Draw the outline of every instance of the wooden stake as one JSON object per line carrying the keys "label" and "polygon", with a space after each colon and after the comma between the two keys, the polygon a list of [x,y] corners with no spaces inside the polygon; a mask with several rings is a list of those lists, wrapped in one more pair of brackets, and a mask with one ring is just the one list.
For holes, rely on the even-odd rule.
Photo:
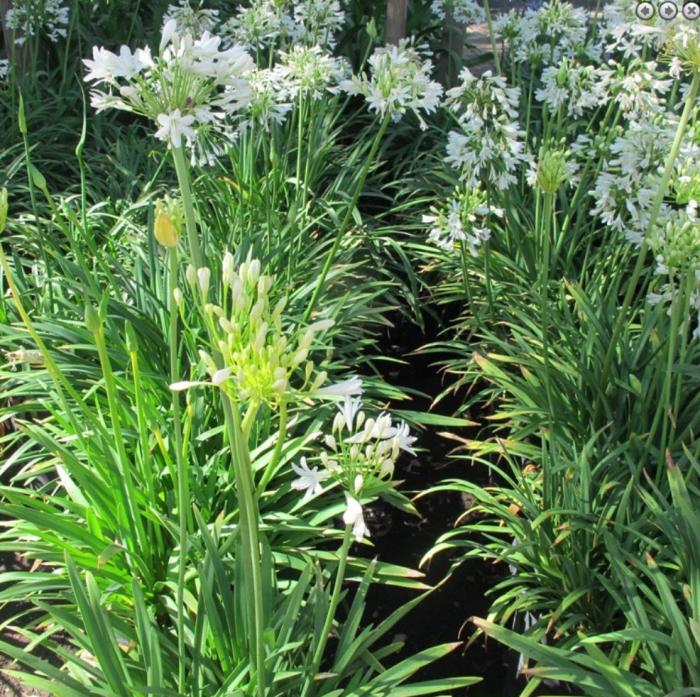
{"label": "wooden stake", "polygon": [[407,0],[387,0],[386,20],[385,29],[385,44],[398,44],[401,39],[405,37],[406,33],[407,11]]}

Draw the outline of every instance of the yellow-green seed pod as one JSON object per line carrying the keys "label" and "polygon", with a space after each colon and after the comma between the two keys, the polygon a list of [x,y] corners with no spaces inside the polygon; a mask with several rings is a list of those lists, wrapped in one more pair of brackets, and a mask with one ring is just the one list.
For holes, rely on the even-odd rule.
{"label": "yellow-green seed pod", "polygon": [[165,210],[160,210],[156,216],[154,224],[154,235],[159,244],[168,248],[173,248],[177,247],[179,236],[179,230],[172,218]]}

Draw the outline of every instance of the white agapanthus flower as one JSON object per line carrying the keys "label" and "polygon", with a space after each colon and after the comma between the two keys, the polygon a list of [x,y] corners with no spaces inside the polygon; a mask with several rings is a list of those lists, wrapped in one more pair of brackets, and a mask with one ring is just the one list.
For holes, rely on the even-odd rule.
{"label": "white agapanthus flower", "polygon": [[356,541],[360,542],[365,537],[369,537],[370,533],[369,529],[365,523],[362,506],[358,500],[346,492],[346,508],[343,516],[343,520],[346,525],[352,525],[352,531]]}
{"label": "white agapanthus flower", "polygon": [[364,95],[370,109],[382,117],[389,116],[397,123],[408,111],[412,111],[418,118],[422,129],[428,128],[420,112],[430,113],[436,110],[442,93],[442,88],[438,83],[431,80],[432,64],[430,60],[423,61],[417,50],[403,39],[398,46],[387,46],[376,49],[369,59],[370,75],[363,74],[342,82],[340,87],[352,95]]}
{"label": "white agapanthus flower", "polygon": [[227,143],[233,140],[235,132],[231,117],[250,103],[251,89],[248,77],[254,67],[252,59],[242,46],[236,45],[222,50],[220,37],[205,32],[198,38],[179,31],[176,21],[171,19],[163,27],[159,53],[154,56],[148,48],[132,51],[124,45],[117,54],[100,47],[93,47],[93,58],[83,60],[88,70],[84,79],[100,88],[91,90],[91,104],[99,111],[110,108],[122,109],[147,117],[158,125],[156,136],[173,147],[180,147],[184,139],[197,160],[208,159],[204,144],[216,147],[217,142]]}
{"label": "white agapanthus flower", "polygon": [[[660,288],[648,295],[648,302],[653,305],[668,305],[670,313],[672,303],[677,299],[688,304],[691,312],[695,313],[693,338],[700,339],[700,224],[697,201],[691,200],[685,209],[675,211],[667,217],[665,224],[660,225],[652,232],[649,243],[655,257],[656,265],[655,271],[662,281]],[[684,297],[684,292],[690,295]]]}
{"label": "white agapanthus flower", "polygon": [[337,42],[336,35],[342,28],[345,22],[345,13],[339,0],[299,0],[293,3],[293,22],[290,26],[291,39],[295,42],[300,42],[306,45],[316,45],[325,47],[334,48]]}
{"label": "white agapanthus flower", "polygon": [[240,126],[241,130],[260,129],[268,133],[274,124],[283,124],[292,107],[293,95],[284,75],[279,70],[263,68],[251,71],[248,75],[248,80],[250,92],[247,102],[240,112]]}
{"label": "white agapanthus flower", "polygon": [[313,497],[323,493],[323,487],[322,483],[332,475],[328,470],[318,470],[318,468],[309,468],[306,458],[302,455],[299,465],[292,464],[293,471],[298,475],[298,479],[292,482],[292,486],[295,490],[304,491],[302,502],[306,502]]}
{"label": "white agapanthus flower", "polygon": [[593,48],[587,44],[588,30],[588,15],[585,10],[575,7],[570,3],[563,0],[550,0],[537,9],[528,9],[523,14],[515,13],[511,18],[501,20],[496,27],[510,47],[512,60],[519,63],[529,62],[535,65],[557,65],[562,58],[567,57],[571,58],[583,54],[591,54]]}
{"label": "white agapanthus flower", "polygon": [[572,118],[580,118],[585,112],[607,104],[610,98],[610,85],[614,71],[604,68],[582,65],[575,60],[564,58],[559,65],[546,67],[542,72],[541,85],[534,93],[537,100],[546,104],[551,113],[557,113],[561,108],[563,113]]}
{"label": "white agapanthus flower", "polygon": [[307,47],[302,45],[294,45],[289,52],[280,52],[280,61],[274,69],[286,84],[286,88],[292,100],[299,94],[317,99],[328,93],[338,93],[339,85],[351,73],[349,64],[343,58],[337,58],[326,52],[318,46]]}
{"label": "white agapanthus flower", "polygon": [[654,61],[643,62],[634,60],[628,67],[624,68],[612,80],[610,88],[615,100],[628,120],[648,120],[656,114],[665,112],[665,106],[662,100],[673,84],[673,79],[661,79],[658,64]]}
{"label": "white agapanthus flower", "polygon": [[0,83],[5,81],[9,72],[9,60],[5,59],[0,59]]}
{"label": "white agapanthus flower", "polygon": [[163,18],[163,26],[169,21],[174,19],[180,31],[196,35],[200,35],[205,32],[215,33],[219,23],[219,10],[204,8],[201,0],[192,4],[187,0],[179,0],[178,4],[169,4]]}
{"label": "white agapanthus flower", "polygon": [[601,48],[606,54],[622,56],[626,59],[633,58],[641,58],[646,53],[663,51],[669,55],[679,58],[682,64],[696,64],[700,58],[698,51],[700,43],[700,25],[697,20],[686,20],[680,10],[674,20],[668,21],[655,12],[649,20],[642,20],[638,18],[636,11],[638,0],[612,0],[603,5],[599,25],[601,37]]}
{"label": "white agapanthus flower", "polygon": [[69,7],[62,5],[60,0],[14,0],[11,7],[6,13],[2,22],[9,28],[13,36],[15,44],[22,46],[30,38],[37,36],[44,36],[54,43],[66,37],[69,18]]}
{"label": "white agapanthus flower", "polygon": [[433,207],[429,214],[423,216],[422,221],[430,225],[429,240],[441,248],[447,250],[464,245],[472,257],[477,256],[482,245],[490,239],[491,233],[489,223],[489,217],[502,218],[504,213],[502,209],[487,204],[485,195],[477,188],[471,188],[464,192],[455,191],[455,197],[450,200],[446,207]]}
{"label": "white agapanthus flower", "polygon": [[222,29],[225,35],[235,42],[246,46],[251,49],[258,49],[275,42],[283,31],[287,15],[275,4],[274,0],[254,0],[247,6],[239,6],[235,15],[228,20]]}
{"label": "white agapanthus flower", "polygon": [[507,87],[504,77],[492,75],[489,70],[477,79],[467,67],[460,74],[461,84],[447,92],[447,106],[455,114],[460,126],[460,131],[454,130],[448,134],[447,153],[446,161],[457,170],[468,187],[475,186],[481,182],[502,190],[507,188],[516,181],[515,172],[520,165],[530,160],[524,149],[524,134],[518,124],[519,88]]}
{"label": "white agapanthus flower", "polygon": [[474,0],[434,0],[431,4],[431,10],[438,19],[445,20],[448,11],[454,20],[458,23],[468,26],[483,22],[485,18],[484,12],[481,6]]}
{"label": "white agapanthus flower", "polygon": [[[591,214],[599,217],[603,223],[623,233],[630,242],[637,246],[642,243],[644,233],[648,225],[650,209],[661,182],[661,172],[677,129],[678,117],[669,115],[660,115],[649,121],[632,121],[624,133],[617,137],[610,148],[609,153],[597,178],[592,193],[594,203]],[[688,133],[682,142],[675,166],[676,173],[682,174],[700,155],[700,147],[695,143],[693,133]],[[668,210],[662,207],[661,219],[665,220]]]}

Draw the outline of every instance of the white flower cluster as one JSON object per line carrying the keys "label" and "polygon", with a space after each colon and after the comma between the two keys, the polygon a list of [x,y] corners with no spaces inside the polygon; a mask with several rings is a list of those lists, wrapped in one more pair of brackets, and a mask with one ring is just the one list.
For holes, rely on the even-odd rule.
{"label": "white flower cluster", "polygon": [[290,35],[293,41],[303,43],[307,45],[318,45],[333,48],[336,44],[336,34],[343,26],[345,22],[345,13],[342,9],[339,0],[301,0],[293,3],[293,15],[294,21],[291,27]]}
{"label": "white flower cluster", "polygon": [[530,158],[524,151],[524,134],[518,124],[519,88],[507,87],[504,77],[492,75],[489,70],[477,79],[467,67],[460,74],[461,84],[447,92],[447,106],[456,116],[462,129],[448,133],[447,154],[446,161],[459,171],[467,186],[476,186],[479,182],[504,190],[516,181],[515,172],[519,164],[528,162]]}
{"label": "white flower cluster", "polygon": [[21,46],[30,38],[44,34],[52,43],[66,37],[69,18],[69,7],[61,4],[61,0],[15,0],[5,15],[4,22],[13,33],[14,43]]}
{"label": "white flower cluster", "polygon": [[272,0],[254,0],[248,7],[238,6],[236,14],[223,25],[222,32],[232,40],[254,50],[276,42],[277,38],[282,34],[285,20],[287,16],[283,15]]}
{"label": "white flower cluster", "polygon": [[432,207],[429,215],[424,215],[422,221],[431,225],[429,240],[442,249],[451,250],[461,245],[465,245],[471,256],[477,256],[480,247],[490,239],[490,217],[502,218],[504,214],[503,209],[488,205],[485,195],[477,188],[471,188],[464,192],[457,191],[445,209]]}
{"label": "white flower cluster", "polygon": [[284,45],[299,43],[309,46],[317,46],[332,48],[337,44],[337,34],[342,28],[345,22],[345,14],[339,0],[300,0],[294,3],[287,0],[252,0],[248,6],[239,6],[236,13],[223,27],[223,32],[233,40],[254,49],[271,46],[278,42]]}
{"label": "white flower cluster", "polygon": [[346,525],[351,525],[357,542],[370,534],[365,522],[361,502],[362,497],[375,495],[390,483],[394,473],[397,460],[401,451],[416,454],[412,447],[416,438],[410,435],[409,427],[405,422],[395,423],[389,413],[382,412],[376,418],[368,417],[362,409],[362,400],[347,395],[333,421],[331,432],[323,438],[327,450],[322,450],[319,456],[321,469],[309,467],[304,456],[299,465],[292,465],[299,478],[292,483],[293,488],[304,492],[304,501],[323,492],[323,481],[330,480],[342,486],[346,497],[346,508],[343,518]]}
{"label": "white flower cluster", "polygon": [[282,124],[286,119],[288,113],[292,107],[292,96],[280,72],[274,69],[263,69],[252,70],[248,75],[248,79],[250,90],[249,98],[242,113],[241,130],[256,128],[269,132],[273,124]]}
{"label": "white flower cluster", "polygon": [[[200,300],[199,306],[207,323],[211,340],[211,350],[220,356],[220,366],[208,351],[200,350],[199,355],[209,375],[209,381],[183,381],[172,384],[171,389],[178,391],[201,385],[213,385],[225,391],[232,399],[275,407],[279,403],[318,394],[337,394],[337,385],[321,389],[327,378],[326,371],[316,372],[314,363],[309,356],[318,335],[333,327],[333,319],[319,320],[307,326],[294,329],[284,326],[282,314],[286,305],[286,298],[282,298],[271,306],[271,293],[275,279],[263,274],[258,259],[243,263],[236,270],[232,254],[226,252],[223,256],[220,297],[220,304],[209,302],[211,274],[208,267],[196,269],[188,267],[186,277],[193,292]],[[351,381],[344,391],[356,393],[357,385]],[[182,295],[178,290],[176,301],[183,302]]]}
{"label": "white flower cluster", "polygon": [[224,141],[230,141],[234,134],[229,118],[249,103],[251,90],[247,75],[254,67],[252,59],[241,46],[236,45],[224,50],[220,50],[221,38],[205,32],[197,39],[186,33],[180,33],[175,20],[169,20],[163,29],[159,54],[153,57],[149,48],[139,49],[132,53],[128,47],[122,46],[118,55],[100,47],[93,47],[93,59],[83,61],[89,70],[84,79],[107,89],[91,91],[91,104],[99,111],[110,108],[124,109],[149,118],[159,126],[155,136],[177,149],[184,143],[193,148],[209,143],[216,154],[216,140],[223,136]]}
{"label": "white flower cluster", "polygon": [[[597,177],[592,195],[595,201],[591,213],[598,216],[602,222],[623,233],[630,243],[640,246],[649,221],[648,217],[652,203],[660,185],[662,169],[677,128],[678,118],[670,115],[661,115],[651,120],[639,120],[631,122],[625,132],[615,140],[610,148],[610,153]],[[677,171],[682,172],[700,156],[700,147],[694,141],[694,135],[690,133],[684,138],[676,164]]]}
{"label": "white flower cluster", "polygon": [[681,63],[697,63],[700,40],[700,28],[697,21],[686,20],[680,12],[672,22],[662,19],[657,12],[648,20],[640,20],[636,14],[637,0],[613,0],[602,7],[602,17],[599,23],[601,37],[600,41],[601,49],[606,54],[619,54],[626,58],[641,58],[650,51],[655,52],[663,51],[679,59]]}
{"label": "white flower cluster", "polygon": [[586,111],[605,105],[610,100],[610,86],[614,72],[605,68],[583,65],[573,59],[563,58],[558,66],[548,66],[542,71],[541,86],[535,92],[536,99],[547,105],[551,113],[557,113],[561,107],[566,115],[573,118],[580,118]]}
{"label": "white flower cluster", "polygon": [[626,118],[630,120],[649,120],[654,116],[665,111],[665,106],[660,99],[669,91],[673,83],[673,79],[659,79],[658,74],[658,64],[654,61],[642,62],[633,60],[627,68],[620,67],[620,75],[616,76],[612,83],[611,89],[615,101],[620,107]]}
{"label": "white flower cluster", "polygon": [[654,252],[656,261],[656,272],[664,281],[659,291],[649,294],[648,301],[653,305],[670,305],[679,295],[682,299],[684,292],[688,294],[687,300],[690,310],[696,313],[696,324],[693,335],[695,339],[700,339],[700,221],[698,217],[698,203],[692,199],[686,208],[675,212],[665,224],[658,227],[651,237],[650,246]]}
{"label": "white flower cluster", "polygon": [[189,0],[181,0],[176,4],[169,4],[163,18],[163,25],[167,24],[170,20],[175,20],[178,27],[181,32],[188,33],[192,35],[200,35],[206,32],[214,33],[217,30],[219,21],[219,11],[215,9],[209,9],[202,7],[201,0],[195,8],[190,4]]}
{"label": "white flower cluster", "polygon": [[588,29],[588,15],[585,10],[575,7],[570,3],[563,0],[550,0],[538,9],[528,9],[523,14],[513,10],[497,19],[494,28],[500,38],[506,42],[510,50],[511,59],[518,63],[529,62],[536,65],[557,65],[562,58],[567,57],[571,58],[581,55],[589,55],[595,52],[594,48],[587,43]]}
{"label": "white flower cluster", "polygon": [[340,87],[352,95],[364,95],[370,109],[383,117],[388,115],[397,123],[409,109],[418,117],[422,129],[428,127],[421,115],[421,111],[431,113],[437,108],[442,92],[442,86],[431,80],[432,64],[430,60],[423,61],[417,50],[403,39],[398,46],[394,45],[377,48],[369,59],[370,75],[363,74],[342,82]]}
{"label": "white flower cluster", "polygon": [[344,59],[335,57],[324,51],[318,46],[294,45],[289,52],[280,52],[280,62],[275,68],[284,81],[291,97],[294,98],[298,95],[309,96],[315,99],[320,99],[327,92],[334,94],[338,92],[340,83],[346,79],[351,72],[349,64]]}
{"label": "white flower cluster", "polygon": [[485,18],[484,12],[481,6],[474,0],[433,0],[431,7],[433,13],[439,20],[444,20],[449,12],[454,20],[458,23],[469,26],[483,22]]}

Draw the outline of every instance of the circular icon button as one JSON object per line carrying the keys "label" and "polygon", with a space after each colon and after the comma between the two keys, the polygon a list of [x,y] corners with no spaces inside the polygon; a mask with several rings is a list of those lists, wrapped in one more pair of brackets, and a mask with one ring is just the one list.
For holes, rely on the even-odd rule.
{"label": "circular icon button", "polygon": [[644,1],[638,3],[636,7],[636,13],[637,17],[641,20],[648,20],[652,18],[655,12],[654,6],[652,2]]}
{"label": "circular icon button", "polygon": [[660,3],[658,10],[661,18],[668,21],[675,19],[678,14],[678,7],[675,2],[668,0],[667,1]]}
{"label": "circular icon button", "polygon": [[693,1],[684,3],[682,10],[682,13],[685,19],[692,20],[697,20],[700,16],[700,3]]}

